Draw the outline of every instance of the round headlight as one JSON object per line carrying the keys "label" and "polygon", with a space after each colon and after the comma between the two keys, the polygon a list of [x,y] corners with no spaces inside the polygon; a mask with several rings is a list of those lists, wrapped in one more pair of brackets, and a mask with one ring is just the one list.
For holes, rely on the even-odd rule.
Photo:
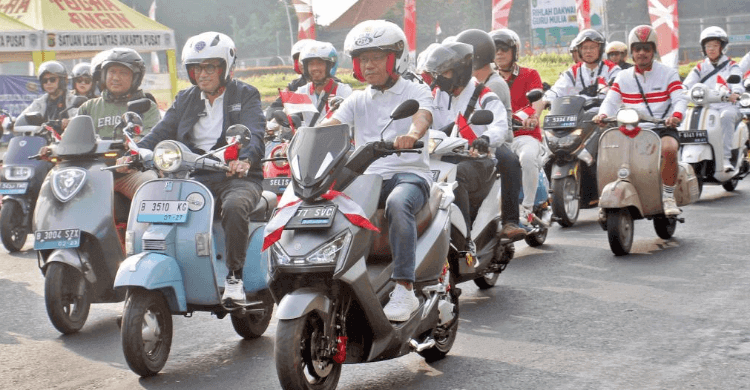
{"label": "round headlight", "polygon": [[690,90],[690,94],[691,98],[694,102],[699,104],[702,103],[705,98],[706,93],[705,89],[699,86],[695,86]]}
{"label": "round headlight", "polygon": [[740,105],[743,107],[750,107],[750,93],[743,93],[740,98]]}
{"label": "round headlight", "polygon": [[178,145],[169,141],[162,141],[154,148],[153,159],[155,167],[161,171],[168,172],[176,171],[180,167],[182,160],[182,154]]}

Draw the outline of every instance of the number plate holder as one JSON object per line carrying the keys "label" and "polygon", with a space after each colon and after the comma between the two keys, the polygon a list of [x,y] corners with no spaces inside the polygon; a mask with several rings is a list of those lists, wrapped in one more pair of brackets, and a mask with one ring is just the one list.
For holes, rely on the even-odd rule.
{"label": "number plate holder", "polygon": [[264,178],[262,185],[263,190],[272,192],[278,195],[283,194],[286,189],[291,183],[291,177],[276,177],[274,178]]}
{"label": "number plate holder", "polygon": [[5,195],[14,195],[25,194],[28,188],[28,182],[0,182],[0,194]]}
{"label": "number plate holder", "polygon": [[142,223],[183,223],[187,221],[188,201],[174,201],[152,200],[143,200],[138,207],[137,222]]}
{"label": "number plate holder", "polygon": [[337,205],[333,204],[323,204],[325,205],[307,206],[300,206],[294,215],[285,226],[285,230],[304,229],[309,229],[328,228],[332,226],[337,210]]}
{"label": "number plate holder", "polygon": [[708,135],[707,130],[688,130],[684,131],[679,131],[680,143],[685,144],[695,144],[708,143]]}
{"label": "number plate holder", "polygon": [[80,246],[80,229],[59,229],[55,230],[38,231],[34,232],[34,250],[60,249],[65,248],[76,248]]}
{"label": "number plate holder", "polygon": [[544,128],[562,128],[575,127],[577,123],[577,115],[553,115],[555,116],[546,115],[544,121]]}

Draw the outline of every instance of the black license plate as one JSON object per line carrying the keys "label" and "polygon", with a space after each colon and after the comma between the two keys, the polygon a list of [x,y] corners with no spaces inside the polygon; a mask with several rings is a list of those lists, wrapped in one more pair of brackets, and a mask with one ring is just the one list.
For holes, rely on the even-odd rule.
{"label": "black license plate", "polygon": [[338,206],[331,204],[316,206],[300,206],[297,210],[296,214],[290,219],[285,228],[289,230],[294,229],[328,228],[332,225]]}
{"label": "black license plate", "polygon": [[34,242],[34,249],[37,250],[53,249],[68,248],[76,248],[80,246],[80,229],[59,229],[55,230],[38,231],[34,232],[35,241]]}
{"label": "black license plate", "polygon": [[264,191],[268,191],[272,192],[276,194],[282,194],[284,192],[291,182],[291,177],[278,177],[276,178],[264,178],[262,186]]}
{"label": "black license plate", "polygon": [[28,186],[28,182],[0,182],[0,194],[8,195],[17,194],[25,194],[27,190]]}
{"label": "black license plate", "polygon": [[690,130],[686,131],[679,131],[680,142],[685,144],[708,143],[708,137],[707,130]]}
{"label": "black license plate", "polygon": [[547,115],[544,120],[544,128],[558,128],[575,127],[577,120],[577,115],[557,115],[553,116]]}

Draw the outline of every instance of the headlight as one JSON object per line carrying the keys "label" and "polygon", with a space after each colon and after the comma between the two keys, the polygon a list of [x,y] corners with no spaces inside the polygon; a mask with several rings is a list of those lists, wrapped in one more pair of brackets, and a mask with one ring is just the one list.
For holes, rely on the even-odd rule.
{"label": "headlight", "polygon": [[630,173],[629,169],[627,167],[623,167],[618,170],[617,175],[619,179],[623,179],[623,180],[629,177]]}
{"label": "headlight", "polygon": [[3,173],[5,180],[10,181],[20,181],[27,180],[33,175],[34,171],[33,167],[19,166],[4,166],[3,169]]}
{"label": "headlight", "polygon": [[704,102],[706,94],[706,90],[704,85],[702,84],[697,84],[690,90],[690,94],[691,100],[697,104],[701,104]]}
{"label": "headlight", "polygon": [[156,145],[153,154],[153,159],[155,167],[160,171],[169,172],[173,172],[180,168],[182,161],[182,154],[178,145],[169,141],[163,141]]}
{"label": "headlight", "polygon": [[270,255],[272,264],[274,263],[280,265],[290,265],[291,259],[286,253],[283,249],[278,243],[274,243],[271,247]]}
{"label": "headlight", "polygon": [[640,118],[638,112],[634,109],[629,109],[625,108],[619,110],[617,114],[617,120],[620,124],[633,125],[637,124]]}
{"label": "headlight", "polygon": [[431,154],[432,154],[437,147],[442,141],[442,139],[438,138],[430,138],[428,144],[428,153]]}
{"label": "headlight", "polygon": [[52,189],[56,198],[62,202],[66,202],[69,200],[79,192],[85,182],[86,176],[86,170],[79,168],[66,168],[56,171],[51,178]]}
{"label": "headlight", "polygon": [[740,105],[743,107],[750,107],[750,93],[743,93],[740,97]]}
{"label": "headlight", "polygon": [[316,265],[335,264],[341,256],[345,255],[351,241],[352,233],[348,230],[327,242],[314,250],[309,254],[304,257],[290,257],[278,243],[273,244],[270,251],[271,257],[271,261],[276,265]]}
{"label": "headlight", "polygon": [[[288,144],[280,144],[274,148],[271,154],[271,158],[279,158],[283,157],[286,158],[287,154]],[[272,163],[277,167],[283,169],[288,167],[288,160],[277,160]]]}

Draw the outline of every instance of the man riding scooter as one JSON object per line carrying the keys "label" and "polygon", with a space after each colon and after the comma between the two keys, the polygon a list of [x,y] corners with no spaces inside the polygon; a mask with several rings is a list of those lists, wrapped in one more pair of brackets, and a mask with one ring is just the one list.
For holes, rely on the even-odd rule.
{"label": "man riding scooter", "polygon": [[[678,165],[677,160],[677,153],[679,146],[679,136],[676,129],[682,120],[687,103],[677,71],[655,60],[657,53],[657,33],[650,25],[640,25],[631,30],[628,38],[630,50],[635,66],[619,73],[593,121],[604,126],[603,118],[613,117],[622,106],[636,109],[642,115],[646,115],[658,119],[665,119],[666,128],[653,129],[661,138],[662,166],[661,171],[663,187],[662,199],[664,214],[669,217],[678,215],[682,212],[677,206],[674,196]],[[642,123],[644,128],[650,124]]]}
{"label": "man riding scooter", "polygon": [[729,41],[727,34],[724,30],[715,26],[704,29],[701,33],[700,40],[702,51],[706,58],[695,66],[684,80],[685,87],[689,89],[698,83],[704,84],[709,88],[714,88],[723,85],[733,93],[729,97],[729,102],[716,103],[714,108],[720,111],[720,121],[723,132],[724,150],[724,159],[723,164],[724,172],[734,172],[734,167],[730,160],[733,138],[735,127],[741,118],[739,110],[734,104],[744,90],[741,83],[728,84],[729,76],[734,75],[743,76],[739,65],[724,54]]}
{"label": "man riding scooter", "polygon": [[317,113],[304,112],[304,126],[313,127],[323,120],[331,109],[330,102],[334,99],[340,101],[352,94],[352,89],[349,85],[334,79],[338,64],[338,58],[337,51],[331,43],[325,42],[313,42],[306,45],[302,51],[299,58],[303,71],[303,75],[309,82],[298,89],[298,93],[304,94],[309,96],[313,105],[317,107]]}
{"label": "man riding scooter", "polygon": [[[226,305],[245,303],[245,294],[242,279],[242,270],[248,245],[250,213],[260,199],[262,190],[261,184],[262,176],[261,161],[264,151],[263,140],[265,121],[261,108],[259,92],[256,88],[232,77],[236,59],[236,49],[233,40],[224,34],[215,32],[206,32],[187,39],[181,57],[193,86],[180,92],[175,101],[163,118],[137,145],[142,148],[152,149],[161,141],[171,139],[183,143],[195,153],[202,154],[226,145],[225,134],[230,125],[243,124],[251,130],[251,142],[239,151],[237,158],[227,163],[230,170],[224,175],[218,172],[198,171],[192,176],[198,181],[206,185],[221,203],[222,227],[226,233],[227,265],[228,271],[222,301]],[[130,162],[130,157],[124,157],[117,162],[121,164]]]}

